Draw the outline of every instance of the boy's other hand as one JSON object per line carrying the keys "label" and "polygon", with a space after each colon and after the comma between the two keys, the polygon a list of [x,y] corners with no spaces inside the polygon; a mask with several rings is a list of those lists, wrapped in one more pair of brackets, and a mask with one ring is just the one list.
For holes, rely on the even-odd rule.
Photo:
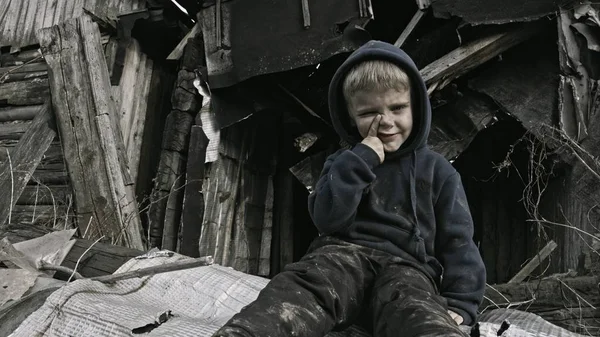
{"label": "boy's other hand", "polygon": [[367,137],[363,139],[362,143],[370,147],[376,152],[380,159],[380,163],[384,163],[383,162],[385,158],[383,142],[377,137],[379,126],[382,116],[378,114],[373,120],[369,129]]}
{"label": "boy's other hand", "polygon": [[450,315],[455,322],[459,325],[463,322],[463,320],[462,316],[450,310],[448,310],[449,315]]}

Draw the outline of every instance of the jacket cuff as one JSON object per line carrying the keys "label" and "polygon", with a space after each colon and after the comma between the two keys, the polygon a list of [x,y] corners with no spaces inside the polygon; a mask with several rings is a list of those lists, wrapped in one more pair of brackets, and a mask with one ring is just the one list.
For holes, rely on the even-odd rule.
{"label": "jacket cuff", "polygon": [[376,152],[370,147],[361,143],[357,143],[352,150],[353,154],[354,153],[358,156],[365,161],[369,168],[372,169],[380,164],[380,159]]}

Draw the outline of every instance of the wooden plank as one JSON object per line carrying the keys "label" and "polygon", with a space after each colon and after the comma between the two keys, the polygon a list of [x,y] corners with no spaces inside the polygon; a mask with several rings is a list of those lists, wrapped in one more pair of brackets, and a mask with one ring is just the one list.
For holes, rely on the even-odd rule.
{"label": "wooden plank", "polygon": [[540,139],[545,139],[551,132],[539,130],[543,127],[554,125],[558,111],[557,107],[559,83],[559,68],[555,59],[547,57],[548,53],[553,53],[555,49],[554,45],[546,42],[542,39],[536,39],[511,50],[503,55],[503,62],[498,62],[470,77],[468,84],[469,88],[490,98],[505,111],[519,120],[527,130]]}
{"label": "wooden plank", "polygon": [[43,104],[45,100],[49,97],[50,91],[47,78],[34,78],[26,81],[13,82],[0,84],[0,107],[4,105],[28,105]]}
{"label": "wooden plank", "polygon": [[491,125],[495,122],[495,115],[500,109],[493,100],[482,95],[476,95],[466,92],[458,98],[434,110],[431,125],[431,131],[428,139],[428,143],[431,149],[442,155],[448,160],[452,160],[462,153],[470,144],[480,131]]}
{"label": "wooden plank", "polygon": [[18,53],[10,54],[11,53],[4,54],[0,54],[0,65],[3,67],[22,65],[26,63],[44,62],[40,49],[32,49],[30,50],[25,50]]}
{"label": "wooden plank", "polygon": [[[143,254],[144,252],[140,250],[98,242],[95,245],[93,241],[85,239],[75,239],[75,243],[63,261],[61,265],[71,269],[75,269],[78,259],[82,258],[76,270],[84,277],[92,277],[112,274],[121,266],[126,262],[132,258]],[[55,278],[62,279],[66,279],[69,275],[59,274]],[[84,254],[89,247],[89,252]]]}
{"label": "wooden plank", "polygon": [[0,224],[5,223],[10,217],[11,211],[37,166],[56,135],[56,130],[49,100],[38,112],[38,114],[31,125],[21,139],[13,152],[10,161],[5,161],[0,168],[0,175],[5,178],[0,181]]}
{"label": "wooden plank", "polygon": [[271,274],[273,275],[282,271],[284,266],[293,262],[294,244],[294,231],[293,227],[294,221],[294,210],[293,183],[294,176],[287,169],[275,175],[274,199],[273,230],[273,242],[272,246],[273,254],[273,260],[271,264]]}
{"label": "wooden plank", "polygon": [[208,145],[208,139],[204,133],[201,125],[194,125],[191,130],[186,173],[186,179],[179,239],[177,251],[182,254],[192,257],[199,257],[199,243],[202,226],[202,222],[204,215],[204,195],[202,189],[205,171],[205,161],[206,149]]}
{"label": "wooden plank", "polygon": [[170,54],[168,55],[167,60],[179,60],[183,54],[184,49],[188,42],[188,38],[192,38],[195,36],[199,33],[201,33],[201,30],[200,23],[196,23],[194,26],[185,36],[178,44]]}
{"label": "wooden plank", "polygon": [[420,9],[415,13],[415,14],[403,31],[399,37],[394,44],[396,47],[401,48],[402,46],[406,41],[410,35],[418,25],[424,16],[425,16],[426,12]]}
{"label": "wooden plank", "polygon": [[146,124],[148,117],[148,105],[152,79],[153,75],[153,61],[142,52],[138,42],[132,38],[125,51],[122,73],[118,89],[120,99],[118,104],[119,108],[121,129],[122,134],[129,164],[129,170],[133,181],[137,181],[141,153],[142,141],[146,131]]}
{"label": "wooden plank", "polygon": [[274,197],[274,187],[273,176],[268,176],[267,189],[266,195],[264,198],[264,213],[261,233],[260,250],[258,264],[258,276],[268,277],[271,273],[270,269],[271,265],[271,257],[273,225]]}
{"label": "wooden plank", "polygon": [[112,275],[100,276],[92,278],[93,281],[105,283],[110,283],[133,278],[140,278],[146,276],[169,272],[194,268],[211,265],[213,264],[212,257],[200,257],[202,258],[180,260],[163,264],[132,270]]}
{"label": "wooden plank", "polygon": [[442,88],[448,83],[500,54],[518,44],[532,37],[541,31],[543,26],[536,23],[509,29],[504,32],[495,34],[481,38],[466,44],[454,50],[446,55],[423,68],[420,72],[425,82],[429,86],[439,83],[438,88]]}
{"label": "wooden plank", "polygon": [[46,226],[51,228],[68,229],[74,227],[75,214],[73,214],[73,209],[65,205],[15,205],[12,210],[11,217],[11,223],[34,225],[41,226]]}
{"label": "wooden plank", "polygon": [[45,78],[47,77],[47,72],[45,71],[41,71],[39,72],[23,72],[9,73],[5,75],[0,77],[1,78],[0,83],[4,83],[17,82],[32,80],[32,79]]}
{"label": "wooden plank", "polygon": [[[222,130],[221,136],[223,140],[220,144],[219,157],[211,166],[204,180],[203,190],[206,205],[200,240],[200,256],[211,255],[215,257],[215,262],[247,273],[266,275],[270,274],[270,265],[273,213],[273,177],[275,170],[275,155],[277,151],[277,141],[273,139],[278,136],[276,118],[255,115],[248,119]],[[253,144],[264,144],[257,147]]]}
{"label": "wooden plank", "polygon": [[35,185],[30,185],[26,186],[17,201],[17,205],[67,205],[72,194],[71,186],[67,185],[55,185],[49,186],[37,184]]}
{"label": "wooden plank", "polygon": [[43,62],[38,62],[40,63],[35,63],[19,65],[10,66],[4,67],[0,67],[0,78],[8,73],[12,73],[33,72],[38,72],[47,71],[48,69],[47,65]]}
{"label": "wooden plank", "polygon": [[[200,256],[210,255],[214,257],[215,263],[223,265],[230,265],[223,258],[225,246],[225,242],[231,239],[231,227],[235,211],[237,191],[240,179],[238,167],[235,160],[220,155],[218,160],[211,164],[210,168],[206,173],[206,177],[204,181],[203,190],[205,197],[205,210],[200,239]],[[228,232],[230,237],[225,237]]]}
{"label": "wooden plank", "polygon": [[546,246],[534,257],[516,274],[513,278],[508,281],[508,283],[518,283],[524,281],[540,264],[543,261],[553,252],[557,245],[554,241],[550,240]]}
{"label": "wooden plank", "polygon": [[[151,202],[149,210],[150,236],[151,247],[162,247],[162,243],[164,231],[164,226],[168,200],[170,195],[177,192],[176,188],[177,180],[182,179],[181,175],[183,174],[185,165],[185,157],[179,152],[176,151],[162,150],[154,187],[151,197]],[[170,235],[176,235],[177,231],[174,229],[168,229]],[[175,250],[175,246],[171,249]]]}
{"label": "wooden plank", "polygon": [[[182,171],[177,177],[171,191],[168,195],[165,207],[165,214],[163,226],[162,248],[175,251],[177,246],[179,228],[181,220],[181,214],[184,195],[185,172]],[[185,161],[183,158],[181,167],[185,168]]]}
{"label": "wooden plank", "polygon": [[3,140],[19,140],[31,124],[31,121],[17,121],[13,122],[0,123],[0,138]]}
{"label": "wooden plank", "polygon": [[142,249],[141,226],[134,194],[134,187],[130,178],[116,109],[111,99],[111,87],[107,68],[103,53],[98,26],[86,16],[69,20],[57,26],[40,30],[38,36],[45,57],[51,71],[49,78],[52,89],[52,97],[68,169],[77,205],[78,225],[82,233],[92,233],[92,238],[104,237],[112,242]]}
{"label": "wooden plank", "polygon": [[[0,122],[4,123],[3,122],[19,120],[31,120],[35,117],[38,110],[40,109],[41,105],[30,105],[28,106],[13,106],[2,108],[0,108]],[[3,134],[1,130],[0,133]]]}

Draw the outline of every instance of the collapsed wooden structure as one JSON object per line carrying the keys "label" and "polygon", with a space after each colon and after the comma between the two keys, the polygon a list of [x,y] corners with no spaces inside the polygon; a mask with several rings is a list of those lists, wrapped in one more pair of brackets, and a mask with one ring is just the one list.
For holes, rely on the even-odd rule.
{"label": "collapsed wooden structure", "polygon": [[[306,195],[312,190],[326,156],[341,146],[331,127],[326,106],[326,87],[334,71],[348,53],[370,38],[387,40],[406,50],[419,66],[429,88],[434,112],[429,145],[453,163],[462,176],[476,226],[476,238],[488,269],[488,283],[516,282],[488,289],[488,305],[531,304],[527,291],[539,295],[530,310],[549,313],[545,318],[573,330],[600,331],[596,306],[600,305],[596,283],[598,267],[598,201],[600,194],[599,134],[596,130],[600,100],[598,88],[598,8],[596,4],[544,1],[524,6],[508,3],[500,10],[488,2],[438,0],[399,4],[388,1],[332,1],[293,7],[286,3],[227,1],[178,1],[179,7],[170,1],[43,1],[28,3],[8,0],[0,9],[0,117],[0,157],[3,187],[0,202],[0,236],[19,241],[55,229],[78,227],[80,240],[64,264],[72,268],[79,255],[97,239],[103,242],[95,252],[114,258],[112,264],[93,269],[94,258],[84,261],[83,271],[108,273],[137,252],[156,246],[196,257],[212,255],[217,263],[260,276],[271,276],[301,256],[316,232],[306,211]],[[581,278],[570,280],[555,279],[534,283],[518,283],[572,270]],[[574,290],[567,297],[541,300],[558,288]],[[273,14],[261,20],[245,15],[249,10]],[[580,296],[589,302],[581,309]]]}

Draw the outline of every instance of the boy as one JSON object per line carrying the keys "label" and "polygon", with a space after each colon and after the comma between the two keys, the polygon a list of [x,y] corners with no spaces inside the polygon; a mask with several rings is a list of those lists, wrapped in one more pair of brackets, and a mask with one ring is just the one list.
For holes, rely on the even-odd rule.
{"label": "boy", "polygon": [[416,66],[406,54],[392,45],[377,41],[371,41],[354,52],[336,72],[329,87],[329,105],[332,122],[339,136],[353,146],[351,150],[340,150],[327,159],[314,193],[309,196],[309,212],[321,235],[311,245],[307,254],[298,262],[289,265],[262,290],[257,300],[246,307],[214,335],[217,336],[323,336],[331,330],[340,330],[366,317],[373,336],[464,336],[457,324],[474,324],[477,309],[482,300],[485,284],[485,268],[477,248],[472,240],[473,225],[459,175],[444,158],[426,147],[431,117],[430,105],[425,85]]}

